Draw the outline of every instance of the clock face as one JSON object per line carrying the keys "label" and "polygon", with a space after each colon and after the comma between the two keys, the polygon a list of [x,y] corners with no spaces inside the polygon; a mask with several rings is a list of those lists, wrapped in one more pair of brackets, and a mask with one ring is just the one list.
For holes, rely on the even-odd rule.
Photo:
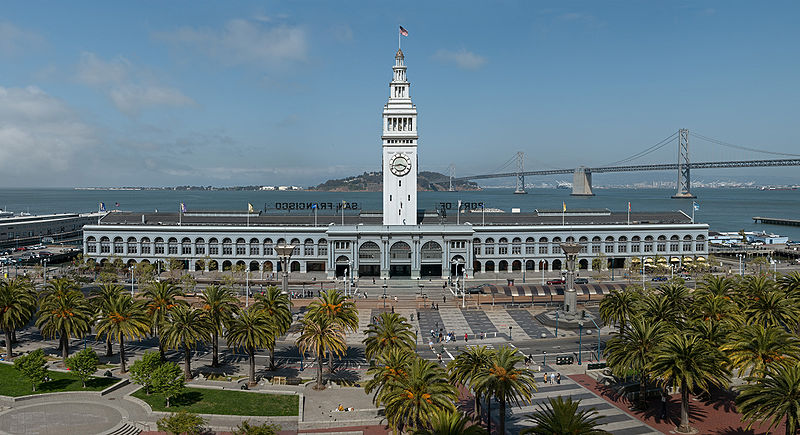
{"label": "clock face", "polygon": [[411,169],[411,163],[408,157],[404,154],[397,153],[393,156],[389,163],[391,172],[397,176],[403,176],[409,173]]}

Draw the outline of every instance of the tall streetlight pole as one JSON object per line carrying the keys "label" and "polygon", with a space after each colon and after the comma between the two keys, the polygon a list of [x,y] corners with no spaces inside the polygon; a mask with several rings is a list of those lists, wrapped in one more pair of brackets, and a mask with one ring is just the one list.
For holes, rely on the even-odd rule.
{"label": "tall streetlight pole", "polygon": [[133,298],[134,294],[134,273],[133,266],[129,267],[129,269],[131,275],[131,295]]}
{"label": "tall streetlight pole", "polygon": [[386,299],[387,295],[386,294],[388,285],[385,277],[384,280],[382,287],[383,289],[383,308],[385,312],[386,306]]}
{"label": "tall streetlight pole", "polygon": [[[578,365],[582,365],[582,338],[583,320],[579,320],[578,322],[579,328],[579,339],[578,358]],[[599,330],[598,332],[598,337],[599,335]]]}
{"label": "tall streetlight pole", "polygon": [[284,243],[278,245],[274,248],[278,255],[281,261],[282,269],[282,291],[288,295],[288,275],[289,259],[290,259],[294,249],[294,245],[288,245]]}

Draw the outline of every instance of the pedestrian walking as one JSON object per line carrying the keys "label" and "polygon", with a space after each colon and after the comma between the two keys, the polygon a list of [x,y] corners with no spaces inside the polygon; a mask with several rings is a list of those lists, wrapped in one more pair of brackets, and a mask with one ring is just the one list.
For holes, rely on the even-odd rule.
{"label": "pedestrian walking", "polygon": [[550,373],[550,384],[555,384],[555,382],[556,378],[555,373]]}
{"label": "pedestrian walking", "polygon": [[544,374],[544,383],[547,384],[549,383],[549,379],[548,374],[546,371]]}
{"label": "pedestrian walking", "polygon": [[464,341],[467,342],[468,342],[468,335],[466,332],[464,335]]}
{"label": "pedestrian walking", "polygon": [[446,295],[443,295],[443,303],[446,303]]}
{"label": "pedestrian walking", "polygon": [[561,376],[559,372],[556,377],[556,380],[557,384],[561,384]]}

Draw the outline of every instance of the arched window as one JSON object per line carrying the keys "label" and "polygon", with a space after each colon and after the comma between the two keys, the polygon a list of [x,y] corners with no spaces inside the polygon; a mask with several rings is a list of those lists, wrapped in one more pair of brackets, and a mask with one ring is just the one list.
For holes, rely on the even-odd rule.
{"label": "arched window", "polygon": [[130,236],[127,240],[127,244],[128,254],[137,254],[138,249],[137,248],[137,242],[136,238]]}
{"label": "arched window", "polygon": [[481,240],[478,238],[474,238],[473,241],[473,255],[480,255],[482,254],[481,249]]}
{"label": "arched window", "polygon": [[163,255],[165,252],[164,244],[164,240],[159,237],[154,240],[154,254],[159,255]]}
{"label": "arched window", "polygon": [[549,247],[548,242],[549,242],[548,238],[544,237],[540,237],[539,240],[539,246],[538,250],[539,254],[548,254],[549,252]]}
{"label": "arched window", "polygon": [[501,255],[507,255],[508,253],[508,241],[505,237],[498,239],[498,254]]}
{"label": "arched window", "polygon": [[621,236],[618,238],[618,242],[617,251],[620,253],[627,253],[628,249],[627,248],[627,237],[625,236]]}
{"label": "arched window", "polygon": [[605,245],[604,252],[607,253],[614,253],[615,249],[614,242],[614,238],[611,236],[607,236],[605,239]]}
{"label": "arched window", "polygon": [[494,247],[495,247],[493,238],[488,238],[485,240],[484,247],[484,253],[487,255],[494,255],[495,251]]}
{"label": "arched window", "polygon": [[113,247],[113,252],[116,254],[121,254],[124,252],[124,248],[123,239],[120,237],[116,237],[114,238]]}
{"label": "arched window", "polygon": [[656,246],[657,252],[666,252],[666,242],[667,238],[663,235],[659,235],[657,241],[658,239],[658,242]]}
{"label": "arched window", "polygon": [[533,255],[536,253],[535,250],[535,239],[532,237],[527,237],[525,243],[525,254],[528,255]]}
{"label": "arched window", "polygon": [[184,255],[191,255],[191,240],[188,238],[183,238],[181,242],[181,254]]}
{"label": "arched window", "polygon": [[91,236],[87,238],[85,243],[87,252],[91,253],[95,253],[97,250],[96,242],[96,238],[93,236]]}
{"label": "arched window", "polygon": [[301,244],[299,239],[295,238],[293,238],[290,243],[290,244],[294,246],[293,250],[292,255],[297,256],[301,255],[300,254],[300,246]]}
{"label": "arched window", "polygon": [[422,245],[421,252],[421,260],[441,260],[442,256],[442,247],[437,242],[429,241]]}
{"label": "arched window", "polygon": [[151,252],[151,242],[149,238],[148,237],[144,237],[140,240],[141,248],[141,253],[144,254],[150,254]]}
{"label": "arched window", "polygon": [[706,247],[705,242],[705,236],[701,234],[696,237],[696,241],[697,241],[695,248],[696,248],[696,251],[705,251]]}
{"label": "arched window", "polygon": [[494,272],[495,270],[495,262],[490,260],[485,263],[485,271],[488,272]]}
{"label": "arched window", "polygon": [[306,256],[313,256],[314,254],[314,242],[312,239],[308,238],[304,240],[304,244],[303,255]]}
{"label": "arched window", "polygon": [[512,253],[513,255],[517,255],[521,254],[521,247],[522,243],[520,238],[517,237],[512,240]]}
{"label": "arched window", "polygon": [[379,262],[381,257],[380,247],[375,243],[371,241],[368,241],[361,244],[358,251],[358,256],[359,260],[366,262]]}
{"label": "arched window", "polygon": [[653,250],[653,237],[649,235],[645,237],[644,241],[644,245],[643,252],[647,253],[651,253]]}
{"label": "arched window", "polygon": [[574,237],[570,236],[569,236],[566,238],[566,242],[569,243],[574,243]]}
{"label": "arched window", "polygon": [[498,265],[498,271],[501,272],[507,272],[508,270],[508,262],[505,260],[501,260]]}
{"label": "arched window", "polygon": [[318,241],[317,246],[318,252],[318,256],[327,256],[328,252],[328,244],[327,240],[323,238]]}
{"label": "arched window", "polygon": [[411,260],[411,248],[407,243],[403,242],[396,242],[390,249],[390,260]]}
{"label": "arched window", "polygon": [[[203,238],[197,238],[194,243],[195,243],[195,251],[196,255],[205,255],[206,252],[205,241]],[[204,263],[204,267],[206,266]]]}
{"label": "arched window", "polygon": [[171,255],[177,255],[178,253],[178,242],[176,238],[172,237],[168,239],[168,253]]}
{"label": "arched window", "polygon": [[109,253],[110,251],[110,239],[107,237],[102,237],[100,240],[100,252],[103,253]]}
{"label": "arched window", "polygon": [[209,255],[219,255],[219,244],[218,239],[212,237],[209,241]]}
{"label": "arched window", "polygon": [[532,260],[527,260],[525,263],[525,269],[529,271],[531,271],[535,270],[535,262]]}
{"label": "arched window", "polygon": [[245,239],[239,237],[236,241],[236,255],[238,256],[242,256],[246,255],[246,244]]}
{"label": "arched window", "polygon": [[[255,255],[259,255],[259,246],[260,244],[258,239],[256,238],[251,238],[249,242],[249,255],[253,256]],[[256,270],[258,270],[258,265],[256,262]],[[251,262],[251,266],[252,268],[252,264]]]}
{"label": "arched window", "polygon": [[267,238],[263,240],[263,255],[265,256],[269,256],[274,255],[273,252],[273,244],[272,239],[268,238]]}

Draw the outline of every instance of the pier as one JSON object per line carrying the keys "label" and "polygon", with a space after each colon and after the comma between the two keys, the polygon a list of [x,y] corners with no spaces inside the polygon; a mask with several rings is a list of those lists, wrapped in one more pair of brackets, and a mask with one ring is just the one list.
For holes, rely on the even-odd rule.
{"label": "pier", "polygon": [[751,219],[753,219],[755,223],[760,223],[777,225],[800,226],[800,219],[792,219],[776,218],[755,216]]}

